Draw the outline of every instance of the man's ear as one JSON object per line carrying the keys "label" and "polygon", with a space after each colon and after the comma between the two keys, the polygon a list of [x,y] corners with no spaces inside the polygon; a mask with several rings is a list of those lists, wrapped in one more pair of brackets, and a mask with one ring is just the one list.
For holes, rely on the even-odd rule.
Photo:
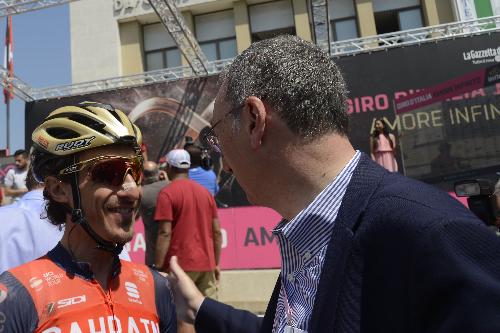
{"label": "man's ear", "polygon": [[248,124],[248,128],[250,139],[250,144],[253,149],[257,149],[261,146],[265,131],[266,125],[266,118],[267,112],[266,107],[262,100],[254,96],[251,96],[246,99],[245,104],[244,110],[246,109],[247,114],[249,118]]}
{"label": "man's ear", "polygon": [[47,176],[44,181],[45,189],[52,199],[53,200],[60,203],[64,203],[71,206],[72,204],[72,193],[70,185],[61,181],[55,177],[51,176]]}

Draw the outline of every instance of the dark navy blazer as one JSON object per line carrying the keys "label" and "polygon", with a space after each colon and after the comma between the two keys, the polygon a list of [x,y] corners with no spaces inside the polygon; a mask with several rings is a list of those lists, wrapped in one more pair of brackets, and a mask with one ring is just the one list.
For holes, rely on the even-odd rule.
{"label": "dark navy blazer", "polygon": [[[363,154],[349,184],[335,223],[320,279],[308,333],[325,332],[333,333],[352,332],[418,332],[500,332],[500,238],[457,201],[444,192],[396,173],[390,173],[372,162],[368,156]],[[263,320],[248,312],[206,299],[198,312],[195,325],[197,333],[241,333],[272,332],[272,328],[280,285],[279,277]]]}

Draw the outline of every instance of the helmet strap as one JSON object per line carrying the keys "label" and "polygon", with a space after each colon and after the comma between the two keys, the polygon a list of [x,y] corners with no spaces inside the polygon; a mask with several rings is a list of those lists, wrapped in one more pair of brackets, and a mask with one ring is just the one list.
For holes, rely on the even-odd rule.
{"label": "helmet strap", "polygon": [[[73,203],[74,203],[71,215],[71,220],[75,225],[80,225],[83,229],[97,244],[96,248],[102,250],[109,252],[115,255],[119,255],[123,251],[124,244],[120,244],[112,242],[105,240],[96,233],[88,223],[84,216],[83,210],[81,206],[81,198],[79,189],[78,178],[78,174],[76,171],[71,178],[71,185],[73,197]],[[76,155],[74,158],[74,163],[76,163]]]}

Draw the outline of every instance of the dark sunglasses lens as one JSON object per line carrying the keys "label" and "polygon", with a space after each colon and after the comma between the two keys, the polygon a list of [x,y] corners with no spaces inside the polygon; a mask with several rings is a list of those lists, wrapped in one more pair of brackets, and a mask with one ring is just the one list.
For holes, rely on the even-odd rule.
{"label": "dark sunglasses lens", "polygon": [[135,182],[138,184],[142,181],[143,164],[141,159],[139,158],[133,159],[129,166],[130,170],[131,170],[131,174]]}
{"label": "dark sunglasses lens", "polygon": [[115,159],[117,160],[111,160],[98,163],[93,168],[91,172],[92,179],[93,181],[112,185],[113,186],[117,186],[122,184],[124,179],[124,175],[128,168],[126,160]]}

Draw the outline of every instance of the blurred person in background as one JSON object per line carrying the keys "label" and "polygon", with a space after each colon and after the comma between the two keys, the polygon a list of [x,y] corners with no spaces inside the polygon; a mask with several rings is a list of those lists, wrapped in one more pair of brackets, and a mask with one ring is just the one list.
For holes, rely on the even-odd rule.
{"label": "blurred person in background", "polygon": [[153,266],[155,262],[155,253],[158,230],[158,223],[155,222],[154,217],[158,194],[162,188],[166,186],[169,182],[168,180],[159,180],[159,169],[158,164],[152,161],[148,161],[144,163],[143,195],[141,201],[141,215],[145,229],[146,249],[145,261],[147,266]]}
{"label": "blurred person in background", "polygon": [[38,183],[33,177],[30,169],[26,181],[27,193],[14,203],[0,208],[0,219],[1,223],[0,234],[0,272],[4,271],[35,259],[45,254],[57,245],[64,232],[64,228],[53,225],[44,217],[45,213],[45,201],[43,197],[43,184]]}
{"label": "blurred person in background", "polygon": [[145,327],[142,331],[176,333],[176,314],[167,280],[157,272],[141,264],[120,260],[119,255],[125,244],[133,239],[134,225],[140,204],[143,160],[140,151],[142,136],[139,128],[130,121],[124,113],[110,105],[93,102],[84,102],[79,104],[64,106],[52,111],[32,133],[33,148],[31,164],[34,178],[39,182],[43,182],[47,217],[54,226],[64,225],[64,233],[59,243],[44,256],[0,274],[0,312],[2,316],[0,330],[11,333],[54,332],[105,332],[139,331],[138,327]]}
{"label": "blurred person in background", "polygon": [[12,201],[17,201],[24,194],[28,191],[26,185],[26,181],[28,170],[29,165],[28,152],[25,150],[18,150],[14,153],[15,163],[15,167],[9,170],[6,175],[4,179],[5,195],[11,197]]}
{"label": "blurred person in background", "polygon": [[395,157],[396,147],[396,139],[394,135],[388,131],[386,124],[383,118],[378,118],[375,122],[375,129],[372,134],[370,139],[371,156],[374,161],[385,168],[389,171],[394,172],[398,172],[398,167],[397,162]]}
{"label": "blurred person in background", "polygon": [[204,158],[209,158],[208,155],[204,157],[202,149],[198,146],[193,144],[184,149],[189,153],[191,160],[191,166],[189,170],[189,178],[193,180],[204,187],[214,196],[215,196],[219,189],[217,177],[214,171],[209,167],[208,163],[203,163]]}
{"label": "blurred person in background", "polygon": [[[203,295],[212,298],[217,299],[217,286],[220,276],[219,265],[222,239],[215,201],[212,195],[205,188],[189,178],[188,173],[190,166],[190,155],[185,149],[174,149],[168,153],[166,158],[168,179],[172,182],[161,190],[158,196],[155,213],[155,220],[159,223],[156,250],[155,266],[165,272],[169,272],[169,261],[172,256],[177,256],[180,264]],[[193,332],[192,326],[180,321],[179,326],[179,332]]]}

